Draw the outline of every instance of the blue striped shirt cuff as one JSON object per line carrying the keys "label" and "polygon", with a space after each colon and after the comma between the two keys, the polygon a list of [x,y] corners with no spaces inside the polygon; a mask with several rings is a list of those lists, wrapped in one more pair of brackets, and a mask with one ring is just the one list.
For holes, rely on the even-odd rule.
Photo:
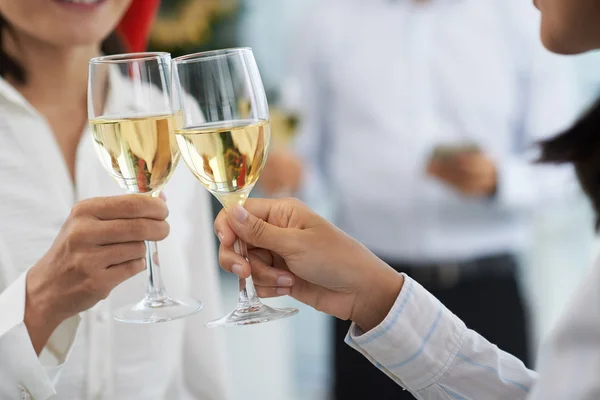
{"label": "blue striped shirt cuff", "polygon": [[456,356],[468,330],[463,322],[442,305],[438,300],[414,280],[405,275],[405,283],[394,305],[385,319],[380,325],[368,332],[362,332],[360,328],[353,324],[346,338],[346,343],[361,353],[380,369],[406,389],[414,393],[436,382],[445,373]]}

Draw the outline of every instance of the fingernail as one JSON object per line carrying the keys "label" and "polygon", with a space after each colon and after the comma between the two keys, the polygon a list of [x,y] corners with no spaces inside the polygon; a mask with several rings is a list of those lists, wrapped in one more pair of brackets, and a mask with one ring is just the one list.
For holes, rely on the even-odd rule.
{"label": "fingernail", "polygon": [[289,295],[291,292],[290,288],[277,288],[276,291],[277,294],[280,295]]}
{"label": "fingernail", "polygon": [[248,214],[246,210],[240,205],[235,205],[232,211],[234,216],[234,217],[238,222],[243,223],[247,218]]}
{"label": "fingernail", "polygon": [[241,276],[243,273],[243,266],[239,264],[234,264],[232,267],[232,273],[236,274],[234,275]]}
{"label": "fingernail", "polygon": [[277,281],[277,285],[280,286],[288,287],[293,285],[293,279],[289,276],[285,275],[281,275],[283,276],[278,277]]}
{"label": "fingernail", "polygon": [[220,242],[222,243],[224,239],[224,237],[223,233],[219,232],[218,231],[217,235]]}

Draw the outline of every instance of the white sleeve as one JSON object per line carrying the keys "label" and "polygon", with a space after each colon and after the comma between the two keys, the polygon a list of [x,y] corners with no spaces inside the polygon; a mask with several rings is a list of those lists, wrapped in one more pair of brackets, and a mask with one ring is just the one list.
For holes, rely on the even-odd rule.
{"label": "white sleeve", "polygon": [[600,264],[598,260],[595,267],[589,274],[578,289],[575,296],[559,320],[558,324],[542,347],[541,355],[538,362],[540,375],[540,379],[533,392],[530,400],[594,400],[600,398],[600,381],[599,377],[600,365]]}
{"label": "white sleeve", "polygon": [[430,400],[465,399],[482,400],[500,399],[524,400],[537,378],[536,373],[527,369],[521,361],[502,351],[475,332],[467,328],[462,321],[442,305],[438,300],[415,281],[405,275],[405,283],[397,300],[385,320],[377,327],[364,334],[356,325],[352,326],[346,340],[348,344],[360,352],[399,385],[410,391],[417,399]]}
{"label": "white sleeve", "polygon": [[78,315],[63,322],[54,332],[47,343],[39,358],[36,353],[31,342],[29,334],[24,322],[27,271],[6,288],[0,295],[0,352],[0,399],[11,399],[26,398],[23,394],[28,393],[37,400],[43,400],[51,398],[55,393],[54,386],[58,379],[61,369],[65,362],[75,336],[80,319]]}

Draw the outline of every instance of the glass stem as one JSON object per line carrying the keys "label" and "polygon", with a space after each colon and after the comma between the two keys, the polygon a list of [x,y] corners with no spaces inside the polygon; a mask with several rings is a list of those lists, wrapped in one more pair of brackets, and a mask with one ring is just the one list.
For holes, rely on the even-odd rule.
{"label": "glass stem", "polygon": [[148,278],[146,296],[146,300],[152,302],[160,302],[164,300],[166,296],[160,271],[160,264],[158,254],[157,243],[153,241],[145,241],[147,252],[146,257]]}
{"label": "glass stem", "polygon": [[[238,306],[247,309],[260,307],[262,303],[257,295],[251,276],[247,279],[239,278],[239,287]],[[234,250],[248,261],[248,252],[246,243],[238,237],[234,243]]]}

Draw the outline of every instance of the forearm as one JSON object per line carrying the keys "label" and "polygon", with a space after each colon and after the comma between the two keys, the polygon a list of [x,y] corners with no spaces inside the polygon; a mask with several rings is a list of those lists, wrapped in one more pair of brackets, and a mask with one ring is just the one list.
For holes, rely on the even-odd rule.
{"label": "forearm", "polygon": [[390,311],[380,324],[367,332],[357,326],[352,326],[346,342],[366,357],[399,385],[405,388],[419,399],[471,398],[484,400],[494,398],[525,399],[529,390],[536,380],[538,375],[528,369],[516,358],[500,350],[475,332],[467,329],[463,322],[454,315],[414,280],[405,277],[402,289]]}

